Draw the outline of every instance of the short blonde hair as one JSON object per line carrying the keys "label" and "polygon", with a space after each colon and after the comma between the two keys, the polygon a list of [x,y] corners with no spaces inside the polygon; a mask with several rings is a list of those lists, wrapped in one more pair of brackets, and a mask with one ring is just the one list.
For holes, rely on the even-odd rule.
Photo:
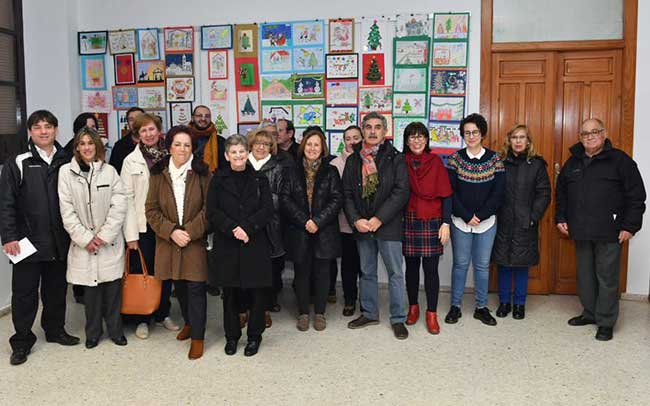
{"label": "short blonde hair", "polygon": [[277,155],[277,142],[276,138],[272,132],[267,130],[263,128],[259,128],[248,133],[248,145],[249,151],[252,151],[254,143],[255,143],[262,139],[271,143],[270,151],[271,155]]}

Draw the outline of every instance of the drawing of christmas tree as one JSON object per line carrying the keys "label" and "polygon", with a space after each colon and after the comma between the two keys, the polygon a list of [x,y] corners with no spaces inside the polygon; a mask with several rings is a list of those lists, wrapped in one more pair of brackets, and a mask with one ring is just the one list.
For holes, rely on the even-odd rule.
{"label": "drawing of christmas tree", "polygon": [[376,50],[382,46],[381,41],[382,38],[377,24],[377,20],[374,20],[373,24],[370,28],[370,31],[368,37],[368,45],[372,51]]}
{"label": "drawing of christmas tree", "polygon": [[363,102],[364,106],[366,109],[370,109],[373,104],[373,102],[372,98],[369,93],[367,93],[364,95]]}
{"label": "drawing of christmas tree", "polygon": [[366,79],[369,81],[374,82],[381,80],[382,76],[381,72],[380,72],[378,63],[377,62],[375,57],[373,57],[368,71],[366,75]]}
{"label": "drawing of christmas tree", "polygon": [[311,52],[309,58],[309,66],[312,70],[313,69],[317,68],[318,64],[318,61],[316,56],[314,52]]}
{"label": "drawing of christmas tree", "polygon": [[252,105],[250,98],[248,95],[243,109],[241,111],[243,116],[244,115],[249,115],[251,116],[255,114],[256,112]]}
{"label": "drawing of christmas tree", "polygon": [[445,91],[444,74],[440,73],[436,73],[433,80],[432,89],[437,93],[445,93]]}
{"label": "drawing of christmas tree", "polygon": [[402,110],[404,114],[409,114],[410,111],[412,111],[412,107],[410,104],[408,99],[406,99],[403,106],[402,105]]}
{"label": "drawing of christmas tree", "polygon": [[446,31],[447,33],[451,32],[452,28],[452,22],[451,18],[448,18],[446,21],[445,25]]}
{"label": "drawing of christmas tree", "polygon": [[220,134],[226,129],[228,128],[221,114],[218,114],[214,122],[216,130]]}

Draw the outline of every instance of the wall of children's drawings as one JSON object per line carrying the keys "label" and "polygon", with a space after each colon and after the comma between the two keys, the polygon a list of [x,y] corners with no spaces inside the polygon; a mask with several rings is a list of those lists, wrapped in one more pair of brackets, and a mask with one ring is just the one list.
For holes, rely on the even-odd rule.
{"label": "wall of children's drawings", "polygon": [[199,104],[208,105],[217,128],[222,134],[245,133],[263,120],[291,119],[294,123],[298,140],[306,126],[319,125],[327,132],[331,152],[336,155],[342,151],[342,131],[350,125],[358,124],[369,111],[381,112],[388,120],[388,137],[401,151],[404,126],[413,121],[421,121],[429,128],[432,149],[443,156],[463,146],[458,125],[465,113],[468,73],[469,17],[468,13],[441,13],[246,24],[127,29],[114,31],[86,31],[77,33],[81,70],[81,110],[99,113],[102,131],[108,130],[108,113],[115,117],[120,132],[107,135],[110,146],[126,131],[125,111],[136,105],[162,118],[164,131],[173,125],[190,123],[192,108]]}

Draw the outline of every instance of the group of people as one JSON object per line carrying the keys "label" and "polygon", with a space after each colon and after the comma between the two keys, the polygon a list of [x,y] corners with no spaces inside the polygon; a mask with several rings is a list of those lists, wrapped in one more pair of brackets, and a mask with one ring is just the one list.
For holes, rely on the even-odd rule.
{"label": "group of people", "polygon": [[[402,153],[386,138],[387,120],[375,111],[344,131],[344,150],[338,158],[330,155],[324,130],[316,126],[307,128],[298,144],[291,121],[265,122],[246,136],[236,134],[226,138],[218,134],[207,106],[196,106],[190,126],[174,126],[165,135],[159,118],[135,107],[126,113],[130,132],[115,144],[109,163],[92,115],[77,118],[74,138],[64,149],[56,141],[58,120],[50,111],[38,110],[28,118],[29,150],[7,161],[0,177],[0,235],[5,253],[16,256],[25,237],[37,248],[34,254],[13,265],[11,365],[24,364],[36,339],[31,329],[38,309],[39,283],[43,308],[41,323],[48,342],[75,346],[80,340],[64,331],[67,283],[80,287],[74,293],[86,308],[85,344],[88,349],[98,346],[105,322],[109,338],[117,345],[126,345],[124,323],[136,325],[135,336],[147,339],[152,320],[177,333],[177,340],[190,340],[189,359],[202,357],[207,318],[206,291],[221,289],[227,355],[236,354],[243,327],[247,326],[246,357],[258,353],[264,330],[272,326],[271,312],[281,311],[278,299],[286,259],[293,262],[297,309],[296,328],[300,331],[327,329],[326,310],[337,276],[337,258],[341,258],[341,276],[345,301],[343,316],[354,316],[358,299],[361,313],[347,324],[351,330],[379,324],[378,258],[381,254],[388,276],[390,325],[396,338],[407,339],[409,326],[419,321],[420,268],[424,276],[427,331],[438,335],[439,258],[450,240],[453,250],[451,307],[443,320],[450,325],[459,321],[468,268],[473,264],[475,300],[474,318],[491,327],[497,324],[487,306],[490,261],[498,266],[499,294],[498,317],[524,318],[529,268],[539,262],[539,225],[552,198],[546,163],[536,152],[529,128],[519,124],[507,133],[502,151],[492,151],[483,145],[488,129],[485,118],[475,113],[464,118],[459,127],[466,147],[450,155],[446,164],[430,150],[428,129],[417,121],[404,128]],[[576,240],[578,268],[578,292],[585,311],[568,321],[570,325],[598,324],[597,340],[610,340],[618,312],[619,263],[621,244],[640,230],[646,193],[634,160],[611,145],[602,121],[588,118],[557,181],[556,218],[558,230]],[[125,260],[131,264],[131,272],[150,271],[162,282],[160,306],[153,314],[128,317],[120,314]],[[169,316],[172,294],[178,299],[184,323],[181,329]]]}

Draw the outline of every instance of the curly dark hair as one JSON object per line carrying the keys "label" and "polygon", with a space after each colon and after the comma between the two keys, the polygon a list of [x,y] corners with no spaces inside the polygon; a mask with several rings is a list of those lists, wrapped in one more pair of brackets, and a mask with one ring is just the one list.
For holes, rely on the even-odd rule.
{"label": "curly dark hair", "polygon": [[488,125],[486,119],[481,115],[477,113],[472,113],[464,118],[460,123],[459,127],[460,131],[461,137],[464,136],[464,125],[471,123],[475,124],[481,133],[481,138],[487,136],[488,129]]}

